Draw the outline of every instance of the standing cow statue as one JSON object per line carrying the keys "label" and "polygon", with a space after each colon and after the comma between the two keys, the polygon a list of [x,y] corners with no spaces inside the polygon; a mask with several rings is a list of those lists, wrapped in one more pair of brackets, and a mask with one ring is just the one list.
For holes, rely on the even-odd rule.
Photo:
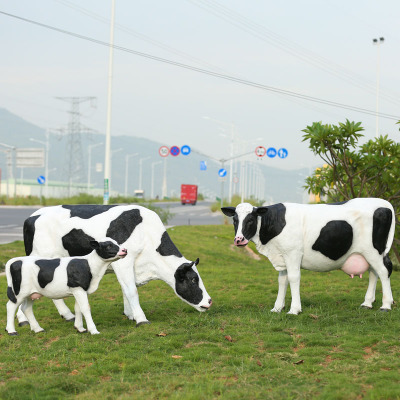
{"label": "standing cow statue", "polygon": [[[170,238],[158,215],[154,212],[144,207],[133,205],[64,205],[43,208],[36,211],[24,222],[24,242],[26,255],[50,258],[87,255],[92,251],[90,241],[108,237],[113,239],[121,246],[127,249],[127,256],[111,264],[122,289],[124,301],[124,314],[130,319],[136,321],[136,326],[149,323],[139,303],[137,287],[145,284],[152,280],[162,280],[168,284],[182,300],[202,312],[209,309],[212,303],[196,267],[199,261],[189,261],[179,251]],[[53,300],[61,316],[67,320],[72,320],[74,316],[62,299]],[[17,315],[20,326],[28,321],[20,308]]]}
{"label": "standing cow statue", "polygon": [[360,306],[371,309],[375,298],[375,292],[378,276],[381,280],[383,294],[382,311],[390,311],[393,300],[390,283],[392,264],[388,256],[393,240],[395,228],[395,217],[392,205],[385,200],[374,198],[357,198],[341,203],[308,205],[288,203],[282,203],[264,207],[255,207],[247,203],[242,203],[236,207],[222,207],[222,212],[233,219],[235,234],[234,242],[236,246],[246,246],[250,240],[254,242],[258,251],[267,257],[279,274],[278,280],[279,286],[277,298],[272,312],[281,312],[284,307],[287,287],[290,283],[292,299],[289,314],[298,314],[302,311],[300,296],[300,268],[315,271],[325,272],[337,269],[341,269],[352,277],[356,274],[360,276],[369,269],[369,284],[364,303]]}

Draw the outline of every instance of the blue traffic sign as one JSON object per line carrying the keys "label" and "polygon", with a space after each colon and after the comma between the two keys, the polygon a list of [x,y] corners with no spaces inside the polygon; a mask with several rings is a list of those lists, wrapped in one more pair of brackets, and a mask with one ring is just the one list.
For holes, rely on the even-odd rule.
{"label": "blue traffic sign", "polygon": [[218,175],[221,177],[225,177],[227,174],[227,170],[223,168],[222,168],[218,171]]}
{"label": "blue traffic sign", "polygon": [[266,153],[268,157],[273,158],[276,156],[277,152],[275,148],[271,147],[269,149],[268,147],[267,153]]}
{"label": "blue traffic sign", "polygon": [[40,175],[42,176],[40,176],[37,178],[37,182],[40,184],[44,184],[46,180],[44,176]]}
{"label": "blue traffic sign", "polygon": [[282,148],[277,151],[279,152],[277,152],[279,157],[283,159],[287,157],[288,156],[288,152],[287,149],[283,148]]}
{"label": "blue traffic sign", "polygon": [[200,161],[200,170],[204,170],[203,171],[207,170],[207,162],[205,161]]}
{"label": "blue traffic sign", "polygon": [[181,151],[182,155],[189,155],[191,152],[191,148],[189,147],[191,146],[185,145],[181,147]]}
{"label": "blue traffic sign", "polygon": [[180,150],[178,146],[172,146],[170,149],[170,154],[173,156],[178,156],[180,152]]}

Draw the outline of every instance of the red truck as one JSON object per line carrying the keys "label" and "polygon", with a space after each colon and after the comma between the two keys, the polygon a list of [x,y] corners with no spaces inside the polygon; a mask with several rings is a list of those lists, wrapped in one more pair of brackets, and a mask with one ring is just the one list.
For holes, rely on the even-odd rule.
{"label": "red truck", "polygon": [[195,185],[182,184],[181,187],[181,203],[182,205],[189,204],[196,205],[198,192],[198,187],[199,186]]}

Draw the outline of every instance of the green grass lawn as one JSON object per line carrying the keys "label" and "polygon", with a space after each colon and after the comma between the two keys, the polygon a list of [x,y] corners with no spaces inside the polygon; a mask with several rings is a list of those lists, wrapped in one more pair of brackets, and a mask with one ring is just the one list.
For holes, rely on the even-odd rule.
{"label": "green grass lawn", "polygon": [[[396,305],[390,313],[379,312],[382,292],[378,283],[377,301],[373,310],[360,309],[368,283],[367,277],[352,280],[341,271],[322,274],[303,271],[301,287],[303,313],[298,316],[271,313],[277,293],[277,273],[265,258],[254,260],[245,249],[233,248],[233,226],[183,226],[169,229],[170,235],[182,253],[189,259],[200,257],[199,271],[214,304],[207,313],[199,313],[176,297],[171,288],[162,282],[152,282],[139,289],[141,305],[151,323],[138,328],[122,314],[123,307],[121,291],[114,274],[105,275],[97,292],[89,297],[93,318],[101,335],[78,334],[71,324],[61,319],[48,298],[35,302],[36,317],[46,332],[35,334],[26,327],[17,328],[19,336],[11,337],[4,332],[6,315],[6,278],[0,277],[1,308],[0,321],[3,327],[0,336],[0,399],[7,399],[300,399],[400,399],[400,312]],[[391,279],[394,297],[397,302],[400,289],[399,272],[394,272]],[[23,253],[23,247],[17,244],[0,246],[1,255],[13,247],[17,256]],[[287,310],[290,304],[290,293],[288,289]]]}

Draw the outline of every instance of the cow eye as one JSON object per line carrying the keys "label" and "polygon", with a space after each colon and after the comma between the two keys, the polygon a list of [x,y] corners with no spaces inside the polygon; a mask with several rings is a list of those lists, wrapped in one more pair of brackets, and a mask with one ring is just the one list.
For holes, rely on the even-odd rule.
{"label": "cow eye", "polygon": [[192,283],[196,283],[196,278],[192,278],[191,281]]}

